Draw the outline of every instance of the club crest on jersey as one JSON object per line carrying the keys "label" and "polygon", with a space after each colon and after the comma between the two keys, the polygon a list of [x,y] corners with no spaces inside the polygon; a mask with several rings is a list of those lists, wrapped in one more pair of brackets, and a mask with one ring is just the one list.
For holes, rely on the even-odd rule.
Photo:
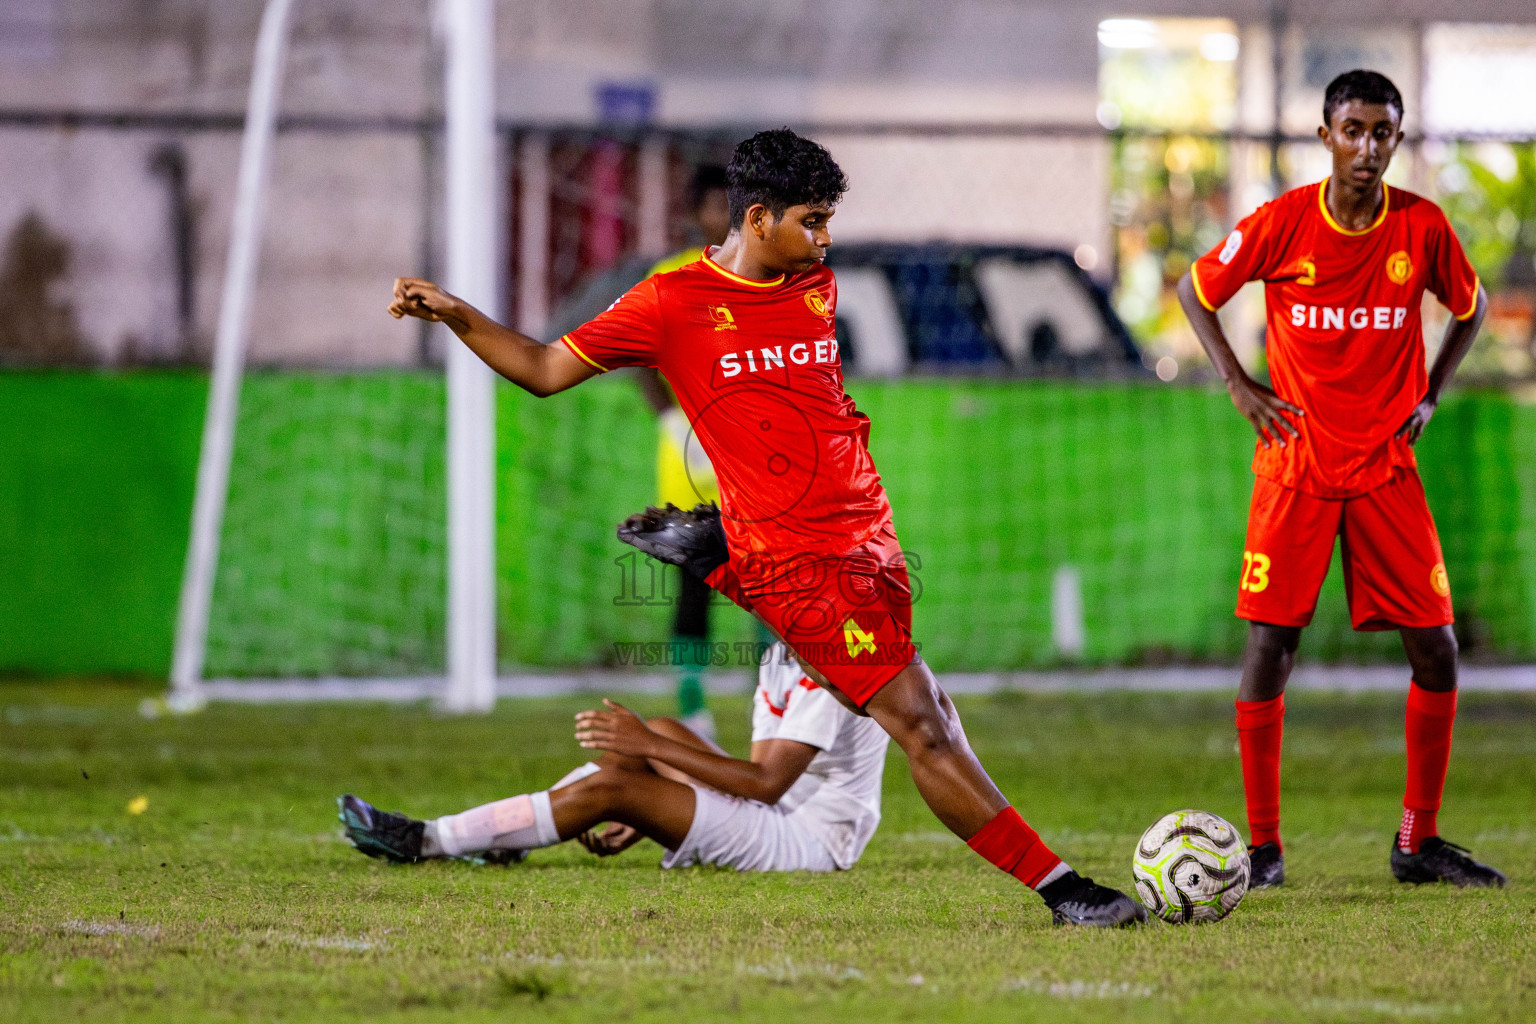
{"label": "club crest on jersey", "polygon": [[1218,257],[1219,262],[1224,265],[1229,264],[1239,251],[1243,241],[1243,236],[1240,230],[1234,229],[1229,235]]}
{"label": "club crest on jersey", "polygon": [[1386,268],[1388,277],[1393,283],[1401,285],[1407,282],[1413,271],[1413,265],[1407,252],[1401,250],[1391,254],[1387,260]]}
{"label": "club crest on jersey", "polygon": [[873,631],[866,631],[860,628],[852,617],[848,617],[843,626],[843,632],[849,658],[855,658],[866,652],[872,655],[878,651]]}
{"label": "club crest on jersey", "polygon": [[1442,597],[1450,597],[1450,587],[1447,572],[1443,563],[1437,563],[1432,570],[1430,579],[1431,587],[1436,594]]}
{"label": "club crest on jersey", "polygon": [[815,290],[811,290],[806,293],[805,298],[805,302],[812,312],[821,317],[825,317],[829,315],[829,308],[823,296]]}
{"label": "club crest on jersey", "polygon": [[738,330],[737,325],[731,312],[725,305],[708,307],[715,324],[715,331]]}
{"label": "club crest on jersey", "polygon": [[1300,260],[1299,264],[1300,274],[1296,280],[1297,285],[1310,286],[1316,285],[1317,273],[1315,261],[1311,257]]}

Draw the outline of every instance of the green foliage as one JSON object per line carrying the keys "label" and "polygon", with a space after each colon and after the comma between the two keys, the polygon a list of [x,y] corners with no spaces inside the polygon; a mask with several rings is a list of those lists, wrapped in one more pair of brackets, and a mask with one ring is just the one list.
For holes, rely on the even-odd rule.
{"label": "green foliage", "polygon": [[[570,736],[576,699],[505,702],[489,717],[449,719],[412,706],[216,706],[195,717],[143,721],[134,708],[153,688],[93,682],[0,685],[0,1002],[4,1021],[593,1021],[859,1021],[1528,1020],[1536,1015],[1536,876],[1530,852],[1536,825],[1536,702],[1531,695],[1463,694],[1442,828],[1512,876],[1509,889],[1490,893],[1400,886],[1386,864],[1402,791],[1402,696],[1289,695],[1284,795],[1288,885],[1248,896],[1227,921],[1194,928],[1159,924],[1111,934],[1053,930],[1038,899],[945,833],[917,797],[898,752],[886,767],[883,825],[855,870],[826,876],[659,870],[653,843],[601,862],[572,844],[540,851],[513,869],[440,862],[401,868],[360,857],[340,839],[333,796],[344,791],[427,816],[546,786],[586,757]],[[956,700],[978,754],[1048,843],[1085,874],[1127,887],[1135,838],[1163,812],[1193,805],[1244,822],[1229,694],[1006,695]],[[715,705],[727,749],[746,751],[748,702],[744,696]],[[643,714],[663,711],[663,699],[634,699]],[[139,795],[148,799],[142,815],[125,809]]]}
{"label": "green foliage", "polygon": [[[1529,261],[1536,256],[1536,143],[1486,144],[1457,143],[1440,174],[1442,188],[1447,192],[1441,202],[1482,281],[1491,292],[1503,286],[1513,258]],[[1502,146],[1509,163],[1513,173],[1502,175],[1488,164],[1484,146]],[[1536,266],[1520,267],[1525,282],[1536,280]]]}

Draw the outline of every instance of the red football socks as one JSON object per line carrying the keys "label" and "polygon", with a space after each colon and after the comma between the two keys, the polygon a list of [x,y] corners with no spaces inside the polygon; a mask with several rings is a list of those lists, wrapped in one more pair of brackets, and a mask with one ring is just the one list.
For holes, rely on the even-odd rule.
{"label": "red football socks", "polygon": [[1399,847],[1407,853],[1417,853],[1424,839],[1437,835],[1437,813],[1440,808],[1449,759],[1458,691],[1438,692],[1425,690],[1415,682],[1410,685],[1407,703],[1405,726],[1407,769],[1403,817],[1399,832]]}
{"label": "red football socks", "polygon": [[1279,831],[1280,813],[1280,764],[1285,700],[1282,695],[1267,701],[1235,701],[1236,717],[1251,845],[1255,847],[1271,841],[1282,848]]}
{"label": "red football socks", "polygon": [[1061,858],[1052,852],[1011,805],[1000,812],[967,841],[970,848],[989,862],[1033,888],[1046,878],[1061,862]]}

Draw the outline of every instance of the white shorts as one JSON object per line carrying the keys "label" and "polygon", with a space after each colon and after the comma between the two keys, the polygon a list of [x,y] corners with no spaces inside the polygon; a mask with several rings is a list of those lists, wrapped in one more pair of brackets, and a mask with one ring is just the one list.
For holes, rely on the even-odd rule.
{"label": "white shorts", "polygon": [[837,870],[837,865],[823,844],[800,820],[776,807],[749,800],[724,795],[716,791],[695,785],[696,806],[692,824],[682,844],[663,859],[662,868],[686,867],[698,864],[728,867],[741,871],[806,871],[823,872]]}

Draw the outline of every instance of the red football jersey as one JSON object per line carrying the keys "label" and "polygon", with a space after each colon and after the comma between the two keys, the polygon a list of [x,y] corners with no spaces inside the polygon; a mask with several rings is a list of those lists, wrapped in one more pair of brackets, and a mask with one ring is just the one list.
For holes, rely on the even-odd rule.
{"label": "red football jersey", "polygon": [[1339,226],[1326,207],[1326,181],[1290,191],[1258,209],[1190,269],[1200,303],[1214,312],[1250,280],[1265,281],[1267,357],[1275,392],[1306,412],[1292,419],[1302,436],[1282,446],[1256,447],[1254,474],[1323,498],[1344,498],[1364,493],[1390,480],[1394,466],[1415,466],[1413,448],[1393,435],[1426,394],[1427,378],[1420,308],[1426,288],[1460,320],[1474,314],[1479,280],[1441,209],[1416,194],[1386,186],[1382,210],[1371,227],[1353,232]]}
{"label": "red football jersey", "polygon": [[833,273],[822,264],[802,274],[765,281],[748,280],[724,269],[708,257],[639,283],[601,315],[561,339],[573,353],[600,370],[643,365],[657,368],[670,384],[717,474],[725,529],[733,555],[767,555],[763,566],[800,553],[841,554],[866,541],[892,518],[889,502],[867,447],[869,422],[843,390],[840,356],[832,325],[837,291]]}

